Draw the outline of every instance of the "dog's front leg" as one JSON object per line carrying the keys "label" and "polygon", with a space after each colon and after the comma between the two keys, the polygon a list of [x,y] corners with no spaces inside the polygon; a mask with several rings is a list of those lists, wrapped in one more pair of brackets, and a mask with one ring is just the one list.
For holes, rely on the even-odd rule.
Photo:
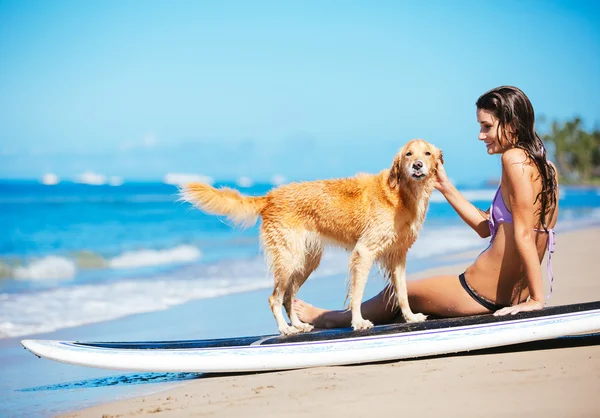
{"label": "dog's front leg", "polygon": [[352,252],[350,259],[350,307],[352,315],[352,319],[351,324],[354,330],[365,329],[369,329],[373,327],[373,323],[363,318],[361,311],[361,306],[367,279],[375,258],[373,252],[364,246],[358,244]]}
{"label": "dog's front leg", "polygon": [[406,258],[403,257],[393,271],[392,278],[395,294],[401,311],[404,317],[407,322],[422,322],[428,317],[421,313],[413,313],[409,305],[407,292],[406,277]]}

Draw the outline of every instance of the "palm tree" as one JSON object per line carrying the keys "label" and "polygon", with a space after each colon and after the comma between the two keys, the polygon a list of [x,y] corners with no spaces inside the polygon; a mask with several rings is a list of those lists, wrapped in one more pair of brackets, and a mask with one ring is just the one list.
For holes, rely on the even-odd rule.
{"label": "palm tree", "polygon": [[600,179],[600,131],[597,129],[590,133],[584,130],[581,118],[576,118],[561,124],[555,121],[552,124],[550,132],[543,137],[544,140],[553,144],[557,168],[562,178],[568,182],[583,182],[587,183],[596,180]]}

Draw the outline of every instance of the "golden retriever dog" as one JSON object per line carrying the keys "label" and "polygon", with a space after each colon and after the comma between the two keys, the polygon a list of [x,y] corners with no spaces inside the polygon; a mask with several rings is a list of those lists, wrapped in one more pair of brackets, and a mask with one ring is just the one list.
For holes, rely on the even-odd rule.
{"label": "golden retriever dog", "polygon": [[[257,197],[243,196],[238,191],[228,188],[216,189],[204,183],[189,183],[180,190],[182,198],[207,213],[225,216],[234,223],[246,227],[255,224],[260,215],[262,219],[260,238],[270,271],[274,274],[274,288],[269,303],[280,333],[284,335],[313,330],[312,326],[300,321],[293,309],[294,298],[298,290],[320,263],[324,245],[329,244],[340,246],[350,251],[349,279],[347,296],[352,314],[352,326],[355,330],[372,328],[373,324],[363,318],[360,309],[366,282],[372,265],[377,262],[384,269],[386,277],[392,282],[398,306],[407,322],[419,322],[426,319],[425,315],[412,312],[408,302],[405,273],[406,255],[418,236],[426,215],[430,196],[434,188],[438,160],[443,161],[441,150],[421,139],[407,142],[396,155],[390,168],[373,175],[362,173],[350,178],[346,178],[287,184],[271,190],[267,195]],[[282,312],[283,305],[292,324],[286,322]]]}

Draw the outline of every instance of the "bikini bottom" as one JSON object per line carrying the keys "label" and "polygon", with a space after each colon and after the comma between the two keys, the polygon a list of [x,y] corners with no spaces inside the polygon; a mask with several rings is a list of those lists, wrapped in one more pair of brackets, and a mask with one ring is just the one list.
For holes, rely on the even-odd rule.
{"label": "bikini bottom", "polygon": [[505,307],[504,305],[497,304],[478,294],[467,282],[464,273],[459,275],[459,280],[462,286],[467,293],[477,302],[484,307],[490,311],[494,312]]}

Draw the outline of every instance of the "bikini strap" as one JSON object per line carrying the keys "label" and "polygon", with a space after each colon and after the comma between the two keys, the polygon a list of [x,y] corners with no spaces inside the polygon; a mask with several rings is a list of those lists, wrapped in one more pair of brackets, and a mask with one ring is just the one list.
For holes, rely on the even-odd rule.
{"label": "bikini strap", "polygon": [[556,233],[554,229],[550,229],[548,232],[548,243],[547,250],[548,248],[547,270],[548,278],[550,286],[550,290],[548,295],[545,299],[549,299],[552,293],[553,287],[554,274],[552,268],[551,259],[552,255],[555,251],[556,237]]}

